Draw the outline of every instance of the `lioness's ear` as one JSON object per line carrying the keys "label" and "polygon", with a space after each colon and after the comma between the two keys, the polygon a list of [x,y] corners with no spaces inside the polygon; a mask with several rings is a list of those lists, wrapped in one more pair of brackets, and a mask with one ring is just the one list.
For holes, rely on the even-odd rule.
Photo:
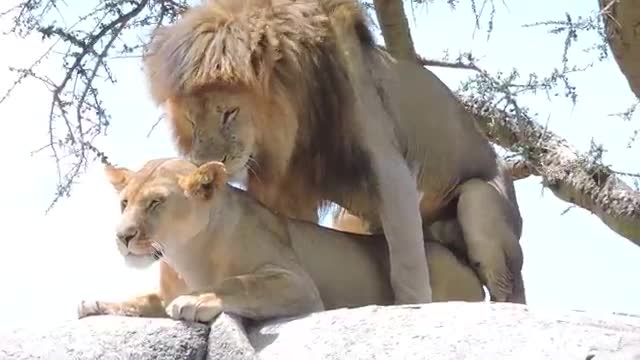
{"label": "lioness's ear", "polygon": [[124,188],[135,173],[128,169],[120,167],[117,168],[109,164],[105,164],[104,170],[106,174],[109,181],[115,189],[119,192]]}
{"label": "lioness's ear", "polygon": [[211,199],[214,192],[226,184],[228,177],[224,163],[213,161],[202,165],[191,174],[183,177],[179,177],[178,181],[180,186],[184,191],[187,196],[199,198],[205,200]]}

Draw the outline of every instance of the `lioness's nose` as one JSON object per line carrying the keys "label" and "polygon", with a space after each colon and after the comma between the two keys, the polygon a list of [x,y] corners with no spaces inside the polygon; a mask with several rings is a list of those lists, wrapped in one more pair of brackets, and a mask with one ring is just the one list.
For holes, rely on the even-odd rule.
{"label": "lioness's nose", "polygon": [[135,238],[138,234],[138,229],[135,227],[128,227],[118,232],[117,231],[116,237],[122,242],[127,246],[128,246],[129,242]]}

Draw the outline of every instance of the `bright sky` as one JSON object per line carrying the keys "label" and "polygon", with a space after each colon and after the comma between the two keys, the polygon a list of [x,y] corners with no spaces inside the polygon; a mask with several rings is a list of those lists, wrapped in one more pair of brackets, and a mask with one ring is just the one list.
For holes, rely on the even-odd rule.
{"label": "bright sky", "polygon": [[[0,178],[0,216],[2,223],[0,270],[4,296],[0,297],[1,326],[29,325],[36,321],[50,323],[75,317],[76,304],[82,299],[120,299],[153,288],[157,280],[156,267],[143,271],[126,268],[114,245],[114,228],[119,214],[117,198],[97,163],[79,179],[71,198],[62,201],[46,216],[44,212],[55,191],[55,173],[52,161],[46,152],[32,156],[31,152],[45,144],[50,95],[39,83],[31,82],[23,84],[10,100],[0,106],[0,159],[5,175]],[[597,312],[627,312],[640,314],[640,289],[637,277],[640,272],[640,248],[611,231],[592,214],[577,208],[560,215],[569,206],[541,187],[539,177],[516,182],[518,198],[524,220],[524,231],[521,241],[525,255],[524,275],[529,305],[533,307],[587,310]],[[521,28],[523,24],[549,19],[564,19],[565,13],[587,16],[595,10],[596,2],[540,0],[535,2],[510,1],[506,10],[499,0],[495,28],[489,41],[482,30],[473,37],[473,18],[465,0],[454,13],[442,2],[413,10],[420,27],[412,22],[413,36],[418,52],[429,58],[439,58],[447,47],[454,58],[460,52],[472,50],[485,69],[510,71],[515,66],[524,74],[534,71],[546,76],[559,63],[564,37],[550,35],[542,28]],[[607,115],[625,110],[634,100],[614,62],[610,60],[572,78],[579,91],[579,102],[574,108],[564,99],[547,100],[543,95],[527,98],[526,104],[539,113],[538,118],[580,150],[586,151],[592,138],[606,146],[605,161],[621,171],[640,172],[637,156],[639,145],[627,150],[626,144],[631,132],[640,126],[638,120],[627,123]],[[98,142],[113,162],[136,169],[149,159],[176,155],[165,125],[161,123],[151,135],[146,136],[160,112],[150,102],[138,60],[119,60],[111,64],[119,83],[102,88],[102,96],[114,116],[108,137]],[[0,38],[3,54],[0,58],[0,92],[4,93],[14,78],[7,70],[8,65],[25,66],[45,50],[37,36],[26,41],[5,36]],[[434,68],[435,73],[454,90],[471,73],[467,71]],[[593,45],[595,36],[580,34],[578,43],[571,55],[573,60],[583,64],[592,60],[594,55],[584,55],[580,49]],[[60,78],[60,67],[51,61],[42,68],[50,77]]]}

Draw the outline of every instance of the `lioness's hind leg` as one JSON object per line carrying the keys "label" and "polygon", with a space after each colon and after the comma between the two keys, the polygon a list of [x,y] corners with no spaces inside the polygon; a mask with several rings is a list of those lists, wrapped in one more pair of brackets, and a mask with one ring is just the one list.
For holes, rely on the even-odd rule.
{"label": "lioness's hind leg", "polygon": [[466,264],[458,259],[452,252],[443,245],[433,241],[426,241],[425,245],[427,258],[430,271],[430,277],[433,294],[433,301],[467,301],[480,302],[484,300],[484,292],[482,284],[475,272]]}
{"label": "lioness's hind leg", "polygon": [[458,220],[462,229],[470,263],[476,268],[479,275],[488,288],[492,301],[526,303],[522,274],[523,256],[519,241],[519,228],[517,211],[508,200],[486,181],[479,179],[471,179],[460,186],[457,211],[458,215]]}

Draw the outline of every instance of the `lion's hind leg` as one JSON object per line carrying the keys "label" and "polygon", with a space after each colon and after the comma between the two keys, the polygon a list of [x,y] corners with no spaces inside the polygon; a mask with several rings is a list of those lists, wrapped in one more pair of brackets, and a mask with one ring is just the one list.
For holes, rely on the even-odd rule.
{"label": "lion's hind leg", "polygon": [[523,254],[519,242],[519,216],[510,201],[486,181],[479,179],[472,179],[460,185],[457,209],[458,220],[462,230],[470,263],[475,267],[479,276],[488,288],[492,301],[526,303],[525,291],[521,272],[523,263]]}

